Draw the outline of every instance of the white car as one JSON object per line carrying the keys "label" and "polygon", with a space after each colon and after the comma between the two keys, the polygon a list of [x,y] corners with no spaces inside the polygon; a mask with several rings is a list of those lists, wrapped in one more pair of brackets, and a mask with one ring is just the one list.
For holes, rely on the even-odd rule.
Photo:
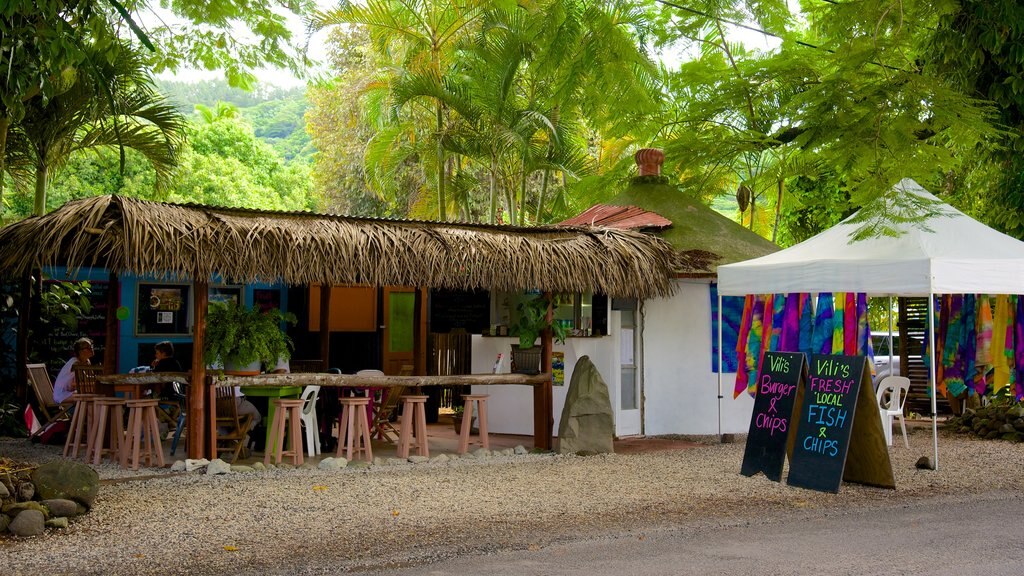
{"label": "white car", "polygon": [[[883,333],[872,333],[872,342],[874,355],[875,373],[873,380],[873,385],[877,388],[878,383],[885,377],[891,375],[901,375],[900,368],[899,343],[899,333],[892,333],[892,342],[890,342],[890,336],[888,332]],[[892,350],[892,364],[890,367],[890,360],[889,356],[890,346]]]}

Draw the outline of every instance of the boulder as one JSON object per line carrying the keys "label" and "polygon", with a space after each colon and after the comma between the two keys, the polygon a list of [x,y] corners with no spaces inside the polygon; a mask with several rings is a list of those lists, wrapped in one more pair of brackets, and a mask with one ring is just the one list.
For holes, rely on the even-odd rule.
{"label": "boulder", "polygon": [[43,513],[36,510],[26,510],[18,515],[9,523],[8,530],[16,536],[23,537],[37,536],[43,534],[45,527],[45,519]]}
{"label": "boulder", "polygon": [[207,466],[206,471],[206,475],[212,475],[227,474],[231,472],[231,465],[219,458],[210,462]]}
{"label": "boulder", "polygon": [[0,533],[6,532],[11,521],[10,517],[4,514],[0,514]]}
{"label": "boulder", "polygon": [[3,482],[0,482],[0,499],[9,497],[10,496],[10,492],[7,487]]}
{"label": "boulder", "polygon": [[30,482],[23,482],[18,485],[17,492],[17,501],[32,501],[36,492],[34,485]]}
{"label": "boulder", "polygon": [[91,508],[99,491],[99,477],[96,471],[86,465],[75,462],[62,460],[41,465],[32,474],[32,479],[39,497],[44,500],[55,499],[65,499],[72,500],[81,504],[87,509]]}
{"label": "boulder", "polygon": [[529,453],[529,452],[525,447],[521,445],[518,445],[514,447],[513,451],[515,455],[525,455]]}
{"label": "boulder", "polygon": [[191,472],[198,469],[208,466],[210,463],[210,461],[204,458],[202,459],[185,459],[185,468],[187,472]]}
{"label": "boulder", "polygon": [[13,518],[28,510],[34,510],[39,512],[44,515],[44,518],[49,516],[49,511],[41,502],[30,501],[28,502],[21,502],[4,505],[2,508],[3,513]]}
{"label": "boulder", "polygon": [[49,499],[41,502],[42,505],[46,507],[51,517],[68,517],[77,516],[79,507],[77,503],[71,500],[63,499]]}
{"label": "boulder", "polygon": [[56,517],[45,521],[45,526],[51,528],[56,528],[65,529],[69,526],[69,521],[67,517]]}
{"label": "boulder", "polygon": [[327,457],[320,461],[317,468],[324,470],[337,470],[346,467],[349,463],[347,459],[343,458]]}
{"label": "boulder", "polygon": [[186,463],[182,460],[178,460],[171,466],[170,471],[175,472],[181,472],[186,471]]}
{"label": "boulder", "polygon": [[614,418],[607,385],[588,356],[583,356],[576,363],[567,393],[559,424],[559,453],[563,454],[584,451],[599,453],[614,453],[613,441],[614,433]]}
{"label": "boulder", "polygon": [[414,464],[419,464],[428,462],[430,459],[426,456],[412,455],[408,457],[408,461]]}

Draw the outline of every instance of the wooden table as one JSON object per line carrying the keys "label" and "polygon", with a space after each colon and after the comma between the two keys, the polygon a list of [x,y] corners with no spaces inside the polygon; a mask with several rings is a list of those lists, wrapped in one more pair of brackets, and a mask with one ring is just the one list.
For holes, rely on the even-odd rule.
{"label": "wooden table", "polygon": [[265,438],[265,451],[271,451],[275,448],[272,442],[271,425],[276,412],[276,407],[273,401],[274,398],[299,398],[303,390],[303,386],[296,386],[292,385],[284,386],[250,386],[246,385],[240,387],[243,394],[247,396],[256,397],[264,397],[268,398],[268,409],[267,420],[265,424],[266,433]]}

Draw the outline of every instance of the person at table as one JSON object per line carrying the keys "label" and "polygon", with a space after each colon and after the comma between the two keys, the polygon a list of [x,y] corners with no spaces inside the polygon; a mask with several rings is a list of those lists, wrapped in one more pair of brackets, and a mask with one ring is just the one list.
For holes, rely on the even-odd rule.
{"label": "person at table", "polygon": [[181,365],[174,356],[174,349],[173,344],[169,341],[158,342],[154,347],[155,358],[151,363],[151,371],[156,372],[183,372]]}
{"label": "person at table", "polygon": [[75,341],[73,345],[73,350],[74,356],[68,360],[59,373],[54,383],[54,389],[53,393],[54,401],[59,404],[67,401],[76,390],[74,366],[79,365],[90,365],[94,352],[93,342],[88,338],[83,337]]}

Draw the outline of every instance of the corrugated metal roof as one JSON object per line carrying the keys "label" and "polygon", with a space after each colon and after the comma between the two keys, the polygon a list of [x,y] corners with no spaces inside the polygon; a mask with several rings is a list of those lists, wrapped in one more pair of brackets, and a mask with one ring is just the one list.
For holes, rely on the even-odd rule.
{"label": "corrugated metal roof", "polygon": [[558,225],[575,226],[585,225],[594,226],[602,226],[620,229],[638,230],[657,229],[662,229],[672,226],[671,221],[656,213],[634,206],[619,206],[596,204],[582,213],[572,218],[562,221]]}

